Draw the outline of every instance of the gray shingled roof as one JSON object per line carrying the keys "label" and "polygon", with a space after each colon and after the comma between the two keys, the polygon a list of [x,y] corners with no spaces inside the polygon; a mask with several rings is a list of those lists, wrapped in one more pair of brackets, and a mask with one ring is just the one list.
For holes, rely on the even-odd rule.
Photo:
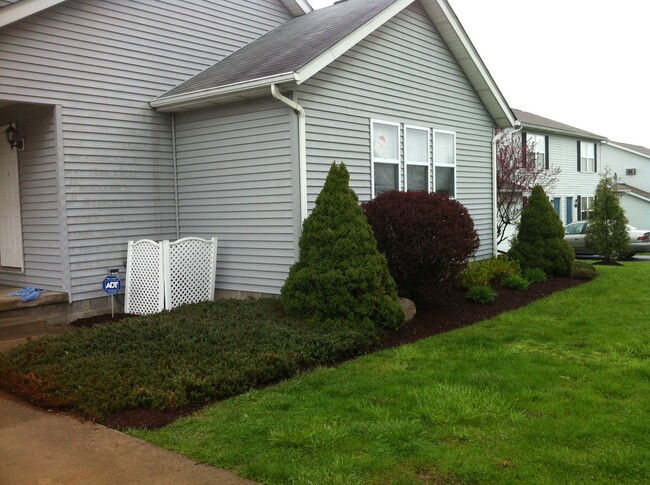
{"label": "gray shingled roof", "polygon": [[643,146],[635,145],[624,143],[612,141],[611,143],[628,149],[646,155],[650,157],[650,149]]}
{"label": "gray shingled roof", "polygon": [[295,72],[372,19],[397,0],[348,0],[329,7],[290,20],[237,51],[206,70],[162,95],[158,99],[239,83],[281,74]]}
{"label": "gray shingled roof", "polygon": [[632,193],[642,197],[646,199],[650,199],[650,192],[644,191],[638,188],[622,183],[618,183],[617,186],[618,190]]}
{"label": "gray shingled roof", "polygon": [[601,140],[606,140],[606,137],[590,132],[562,123],[537,115],[516,109],[512,109],[513,112],[516,118],[521,122],[525,129],[535,127],[548,129],[555,132],[563,132],[569,135],[575,135],[579,137],[584,137]]}

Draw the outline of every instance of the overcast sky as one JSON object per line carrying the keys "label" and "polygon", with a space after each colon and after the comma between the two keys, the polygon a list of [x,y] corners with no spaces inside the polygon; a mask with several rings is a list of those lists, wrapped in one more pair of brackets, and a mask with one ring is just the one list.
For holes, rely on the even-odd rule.
{"label": "overcast sky", "polygon": [[[503,94],[511,107],[533,113],[605,136],[611,140],[650,147],[650,2],[646,0],[619,0],[615,2],[600,0],[448,0]],[[332,0],[308,0],[315,9],[333,4]]]}

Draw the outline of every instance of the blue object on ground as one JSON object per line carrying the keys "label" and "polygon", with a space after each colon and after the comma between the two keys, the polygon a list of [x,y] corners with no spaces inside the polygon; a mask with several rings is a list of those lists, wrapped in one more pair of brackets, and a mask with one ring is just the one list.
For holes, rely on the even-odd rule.
{"label": "blue object on ground", "polygon": [[30,287],[31,288],[24,288],[12,293],[6,295],[9,296],[19,296],[22,302],[32,301],[38,298],[45,289],[42,289]]}

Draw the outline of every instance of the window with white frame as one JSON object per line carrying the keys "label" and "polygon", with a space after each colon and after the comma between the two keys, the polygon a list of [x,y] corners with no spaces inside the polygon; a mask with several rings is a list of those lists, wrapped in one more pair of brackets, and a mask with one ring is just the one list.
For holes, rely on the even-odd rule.
{"label": "window with white frame", "polygon": [[546,165],[547,156],[546,149],[546,137],[542,135],[539,135],[527,133],[526,136],[526,143],[531,147],[534,154],[534,159],[533,161],[537,167],[544,168]]}
{"label": "window with white frame", "polygon": [[581,199],[580,209],[581,211],[580,216],[580,220],[584,221],[589,219],[593,212],[594,197],[586,197],[582,196]]}
{"label": "window with white frame", "polygon": [[372,157],[373,197],[385,192],[392,190],[400,190],[401,186],[400,181],[400,125],[396,123],[385,122],[381,121],[371,121]]}
{"label": "window with white frame", "polygon": [[405,187],[405,191],[414,191],[431,192],[430,171],[429,129],[425,128],[405,125],[404,130]]}
{"label": "window with white frame", "polygon": [[588,142],[580,142],[580,163],[581,171],[583,172],[596,173],[596,161],[595,144]]}
{"label": "window with white frame", "polygon": [[450,197],[455,197],[456,193],[456,158],[455,133],[440,131],[434,131],[434,144],[435,192],[446,194]]}

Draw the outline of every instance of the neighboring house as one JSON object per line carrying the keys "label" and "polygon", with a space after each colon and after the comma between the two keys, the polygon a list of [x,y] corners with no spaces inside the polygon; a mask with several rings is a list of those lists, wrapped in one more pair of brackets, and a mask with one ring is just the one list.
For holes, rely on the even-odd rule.
{"label": "neighboring house", "polygon": [[602,169],[602,143],[607,138],[599,135],[527,112],[514,109],[515,116],[522,124],[522,135],[526,141],[535,143],[538,163],[544,163],[547,168],[559,168],[558,180],[553,190],[547,194],[564,225],[576,221],[586,220],[592,209],[595,191]]}
{"label": "neighboring house", "polygon": [[621,201],[630,225],[643,229],[650,229],[650,149],[641,146],[609,141],[602,146],[603,162],[611,171],[616,178],[621,196]]}
{"label": "neighboring house", "polygon": [[12,123],[25,143],[24,151],[1,149],[0,155],[12,175],[0,179],[0,192],[13,194],[0,205],[4,241],[0,246],[0,284],[37,287],[68,292],[73,305],[104,296],[100,284],[109,268],[124,268],[127,240],[198,236],[219,238],[217,285],[222,295],[278,293],[297,254],[301,222],[311,208],[333,160],[347,163],[352,186],[363,201],[387,189],[436,190],[453,195],[469,209],[481,239],[480,257],[493,254],[494,206],[492,146],[494,129],[514,126],[514,117],[446,0],[349,0],[315,12],[302,0],[179,1],[19,0],[0,4],[0,73],[0,130]]}

